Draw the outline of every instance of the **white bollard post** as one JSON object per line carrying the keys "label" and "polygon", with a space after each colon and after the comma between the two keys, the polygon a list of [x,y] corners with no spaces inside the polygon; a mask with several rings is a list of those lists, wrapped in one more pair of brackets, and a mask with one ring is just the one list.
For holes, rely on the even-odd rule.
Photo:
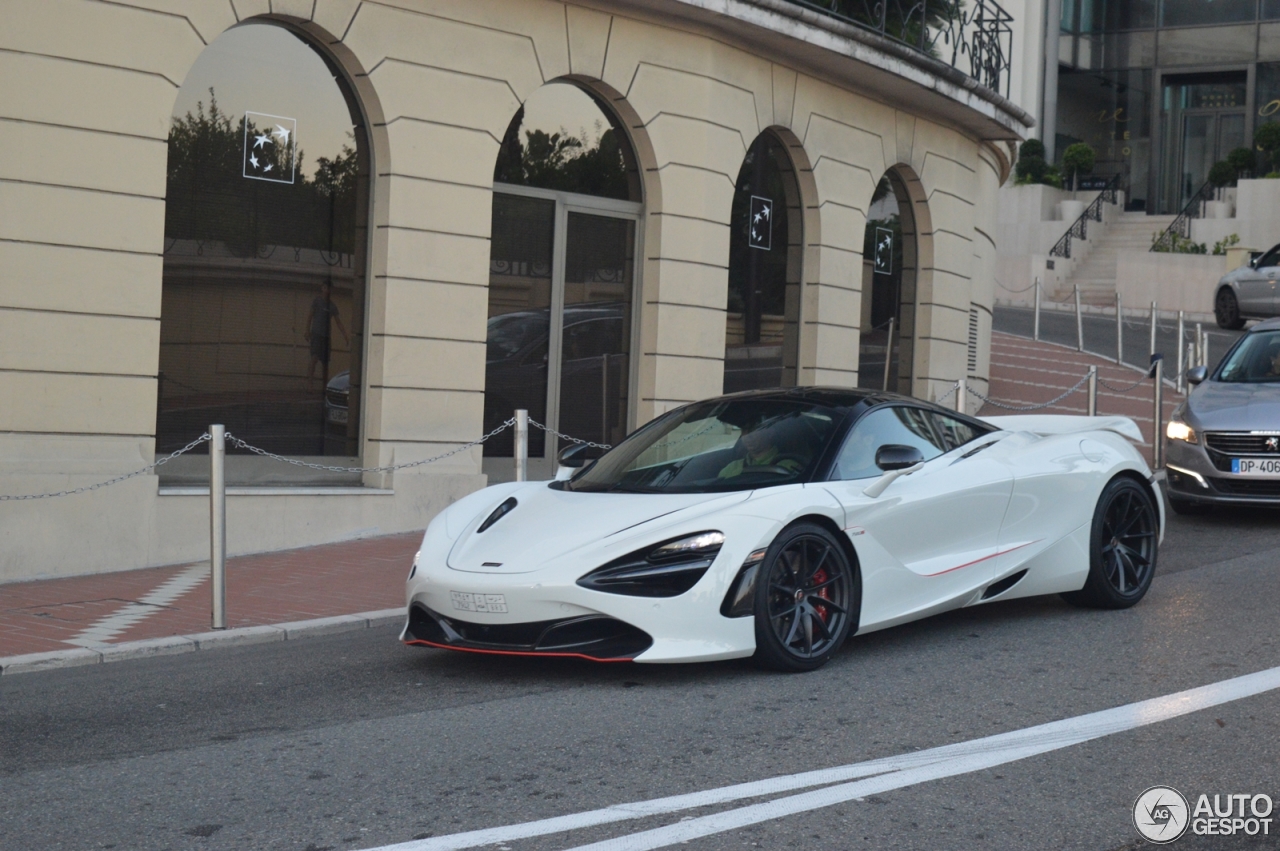
{"label": "white bollard post", "polygon": [[1185,393],[1185,375],[1186,365],[1184,358],[1185,319],[1183,309],[1177,312],[1177,367],[1176,388],[1179,393]]}
{"label": "white bollard post", "polygon": [[1123,354],[1123,308],[1120,294],[1117,291],[1116,298],[1116,336],[1117,348],[1116,363],[1121,365]]}
{"label": "white bollard post", "polygon": [[1077,337],[1077,350],[1082,352],[1084,351],[1083,342],[1082,315],[1081,300],[1079,286],[1075,285],[1074,291]]}
{"label": "white bollard post", "polygon": [[517,409],[514,413],[515,422],[514,429],[514,461],[515,481],[520,482],[527,481],[528,469],[528,411],[524,409]]}
{"label": "white bollard post", "polygon": [[1096,365],[1090,365],[1088,374],[1087,393],[1087,415],[1092,417],[1097,415],[1098,377]]}
{"label": "white bollard post", "polygon": [[218,630],[226,628],[226,585],[225,580],[226,558],[226,537],[225,436],[225,427],[222,423],[209,426],[210,442],[210,487],[211,579],[212,601],[211,612],[212,628]]}
{"label": "white bollard post", "polygon": [[958,380],[958,384],[956,390],[956,394],[955,411],[962,413],[967,413],[967,392],[966,379],[963,377]]}
{"label": "white bollard post", "polygon": [[1201,356],[1200,365],[1207,367],[1210,363],[1209,344],[1209,332],[1203,331],[1201,339]]}
{"label": "white bollard post", "polygon": [[892,361],[893,351],[893,337],[895,329],[895,323],[896,317],[891,317],[889,321],[887,339],[885,351],[885,362],[883,376],[883,391],[889,391],[890,369]]}
{"label": "white bollard post", "polygon": [[1033,339],[1037,341],[1040,339],[1041,288],[1041,281],[1038,275],[1034,280],[1034,308],[1033,331]]}
{"label": "white bollard post", "polygon": [[1152,300],[1150,314],[1150,336],[1149,355],[1156,353],[1157,314],[1157,303]]}
{"label": "white bollard post", "polygon": [[1163,359],[1156,359],[1153,364],[1154,377],[1153,400],[1154,404],[1153,421],[1153,469],[1158,470],[1163,466],[1163,447],[1164,435],[1163,412]]}

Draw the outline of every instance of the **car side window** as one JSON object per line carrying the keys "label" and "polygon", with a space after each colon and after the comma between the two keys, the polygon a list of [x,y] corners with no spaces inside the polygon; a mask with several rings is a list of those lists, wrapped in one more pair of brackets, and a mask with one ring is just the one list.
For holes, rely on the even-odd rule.
{"label": "car side window", "polygon": [[911,446],[919,449],[925,461],[940,456],[946,449],[942,437],[936,432],[931,423],[932,413],[922,409],[903,405],[896,405],[874,410],[859,419],[843,444],[832,475],[833,480],[846,480],[876,477],[883,473],[875,464],[876,451],[882,446],[893,444]]}
{"label": "car side window", "polygon": [[947,415],[934,413],[933,417],[937,428],[945,439],[948,450],[961,446],[987,433],[987,430],[980,429],[969,423]]}
{"label": "car side window", "polygon": [[1280,265],[1280,246],[1276,246],[1264,254],[1256,263],[1255,268],[1260,269]]}

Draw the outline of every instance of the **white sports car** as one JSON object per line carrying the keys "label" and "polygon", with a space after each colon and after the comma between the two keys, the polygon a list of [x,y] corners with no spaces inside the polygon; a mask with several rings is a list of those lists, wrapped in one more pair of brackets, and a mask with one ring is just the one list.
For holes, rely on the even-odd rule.
{"label": "white sports car", "polygon": [[430,522],[409,575],[404,643],[476,652],[579,657],[600,661],[689,662],[752,656],[768,667],[799,672],[823,665],[851,633],[865,633],[959,607],[1055,592],[1082,606],[1126,608],[1144,597],[1154,573],[1165,520],[1158,485],[1132,441],[1142,440],[1134,422],[1120,417],[1024,416],[977,419],[896,394],[831,387],[737,393],[681,407],[655,419],[605,454],[579,445],[563,452],[558,480],[494,485],[459,500]]}

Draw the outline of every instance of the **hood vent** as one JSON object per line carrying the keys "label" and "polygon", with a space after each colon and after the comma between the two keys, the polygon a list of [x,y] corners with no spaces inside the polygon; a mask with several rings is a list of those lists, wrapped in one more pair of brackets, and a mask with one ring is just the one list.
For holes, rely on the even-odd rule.
{"label": "hood vent", "polygon": [[493,511],[483,522],[478,528],[476,534],[483,533],[516,507],[519,504],[515,497],[510,497],[493,510]]}

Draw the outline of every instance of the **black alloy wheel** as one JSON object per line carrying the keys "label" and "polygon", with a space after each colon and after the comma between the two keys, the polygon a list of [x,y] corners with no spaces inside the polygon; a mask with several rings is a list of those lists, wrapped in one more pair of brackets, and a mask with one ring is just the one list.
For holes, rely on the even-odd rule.
{"label": "black alloy wheel", "polygon": [[1216,294],[1214,306],[1215,318],[1219,327],[1229,330],[1238,330],[1244,327],[1245,320],[1240,313],[1238,301],[1234,292],[1229,287],[1223,286]]}
{"label": "black alloy wheel", "polygon": [[1120,609],[1129,607],[1141,600],[1149,588],[1156,568],[1158,541],[1158,517],[1156,507],[1147,489],[1132,478],[1122,476],[1112,480],[1104,489],[1095,509],[1090,542],[1090,570],[1082,590],[1061,595],[1070,603],[1091,608]]}
{"label": "black alloy wheel", "polygon": [[826,663],[841,646],[854,625],[860,604],[860,582],[856,571],[836,538],[822,526],[811,523],[798,523],[783,531],[768,549],[755,588],[756,661],[764,667],[787,672],[811,671]]}

